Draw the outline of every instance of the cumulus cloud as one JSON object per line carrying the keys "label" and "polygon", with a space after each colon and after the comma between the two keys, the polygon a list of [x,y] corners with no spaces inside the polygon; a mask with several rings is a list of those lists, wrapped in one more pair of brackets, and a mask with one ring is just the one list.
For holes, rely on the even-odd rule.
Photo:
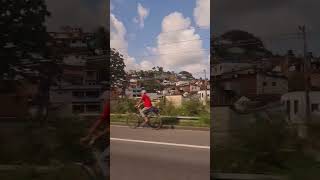
{"label": "cumulus cloud", "polygon": [[139,23],[140,28],[143,28],[144,27],[144,23],[145,19],[149,16],[150,10],[144,7],[139,3],[138,4],[137,8],[138,16],[139,17],[136,17],[132,20],[136,23]]}
{"label": "cumulus cloud", "polygon": [[138,69],[139,67],[134,57],[129,56],[128,51],[128,43],[126,39],[127,31],[124,25],[121,21],[117,19],[115,15],[111,13],[110,18],[110,42],[111,47],[119,51],[124,57],[125,62],[127,71],[128,70],[134,69]]}
{"label": "cumulus cloud", "polygon": [[196,0],[196,6],[193,13],[196,24],[202,28],[209,28],[210,24],[210,0]]}
{"label": "cumulus cloud", "polygon": [[153,68],[154,67],[156,66],[150,61],[142,61],[140,64],[140,68],[144,70],[149,70]]}
{"label": "cumulus cloud", "polygon": [[191,22],[190,18],[186,18],[179,12],[174,12],[163,18],[162,24],[162,31],[157,37],[157,46],[153,48],[148,46],[147,50],[152,53],[158,55],[152,59],[154,64],[161,66],[171,71],[179,71],[186,70],[192,73],[203,71],[208,65],[205,49],[202,46],[202,41],[199,35],[195,32],[195,28],[191,26]]}

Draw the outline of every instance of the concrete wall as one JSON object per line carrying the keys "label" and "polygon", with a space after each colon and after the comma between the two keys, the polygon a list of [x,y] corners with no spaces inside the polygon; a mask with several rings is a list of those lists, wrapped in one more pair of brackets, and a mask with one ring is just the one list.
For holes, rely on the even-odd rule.
{"label": "concrete wall", "polygon": [[175,107],[177,107],[181,106],[184,100],[183,96],[179,95],[175,95],[171,96],[167,96],[165,97],[166,101],[168,101],[172,103]]}
{"label": "concrete wall", "polygon": [[311,85],[315,87],[320,88],[320,73],[314,73],[312,74],[311,74],[310,80],[311,78],[310,82],[311,80]]}
{"label": "concrete wall", "polygon": [[211,107],[211,133],[212,143],[214,143],[214,146],[229,145],[233,143],[237,143],[235,139],[232,137],[235,137],[237,133],[241,133],[241,129],[248,128],[249,123],[255,122],[256,120],[254,114],[239,114],[235,112],[227,106],[218,106],[216,107]]}

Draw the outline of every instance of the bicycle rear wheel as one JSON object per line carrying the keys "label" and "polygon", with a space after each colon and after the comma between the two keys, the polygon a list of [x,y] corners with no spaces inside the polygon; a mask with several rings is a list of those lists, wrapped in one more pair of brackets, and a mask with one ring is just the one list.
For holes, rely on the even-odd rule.
{"label": "bicycle rear wheel", "polygon": [[162,121],[159,115],[159,114],[152,112],[150,112],[148,116],[149,117],[150,125],[153,129],[160,129],[162,126]]}
{"label": "bicycle rear wheel", "polygon": [[142,122],[141,118],[138,114],[132,113],[128,115],[127,120],[127,122],[126,120],[128,126],[131,128],[137,128]]}

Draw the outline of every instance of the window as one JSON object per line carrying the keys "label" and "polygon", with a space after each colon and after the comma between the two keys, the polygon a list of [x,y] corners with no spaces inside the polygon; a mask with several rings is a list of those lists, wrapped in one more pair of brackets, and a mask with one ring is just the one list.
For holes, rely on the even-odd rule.
{"label": "window", "polygon": [[99,92],[97,91],[87,91],[86,93],[86,97],[96,98],[99,97]]}
{"label": "window", "polygon": [[294,113],[297,114],[298,112],[298,100],[295,100],[294,103]]}
{"label": "window", "polygon": [[311,112],[319,111],[319,104],[311,104]]}
{"label": "window", "polygon": [[94,71],[87,71],[87,76],[93,76],[94,75]]}
{"label": "window", "polygon": [[86,111],[88,112],[92,112],[90,113],[95,112],[99,112],[100,110],[100,105],[98,104],[89,104],[87,105],[86,106]]}
{"label": "window", "polygon": [[91,85],[96,85],[96,83],[94,82],[89,82],[86,84]]}
{"label": "window", "polygon": [[263,82],[263,86],[267,86],[267,82]]}
{"label": "window", "polygon": [[80,98],[85,96],[85,93],[82,91],[74,91],[73,93],[72,91],[73,97],[77,97]]}
{"label": "window", "polygon": [[84,105],[73,105],[72,108],[72,112],[75,113],[84,113]]}
{"label": "window", "polygon": [[276,82],[272,82],[272,86],[276,86]]}

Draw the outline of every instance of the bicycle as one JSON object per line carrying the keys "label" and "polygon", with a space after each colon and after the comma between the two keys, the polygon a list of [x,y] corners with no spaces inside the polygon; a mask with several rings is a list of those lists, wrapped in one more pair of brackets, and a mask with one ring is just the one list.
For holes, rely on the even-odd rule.
{"label": "bicycle", "polygon": [[[151,107],[148,111],[147,109],[146,116],[148,117],[149,121],[149,123],[148,123],[150,127],[157,130],[161,128],[162,126],[162,121],[160,117],[160,114],[158,109],[154,107]],[[129,127],[134,129],[139,127],[144,121],[144,118],[141,116],[140,111],[142,109],[137,107],[136,110],[138,110],[134,113],[130,113],[127,118],[127,120],[126,122]]]}
{"label": "bicycle", "polygon": [[[97,147],[95,145],[96,141],[95,139],[91,139],[89,143],[84,145],[85,147],[89,149],[93,158],[93,159],[90,160],[85,162],[78,163],[74,163],[82,168],[92,180],[106,180],[106,177],[103,176],[102,170],[98,164],[100,155],[102,154],[101,150]],[[110,156],[108,156],[108,160],[106,161],[110,162]],[[109,146],[105,149],[109,150],[110,146]],[[107,177],[107,179],[110,179],[110,177]]]}
{"label": "bicycle", "polygon": [[47,165],[49,166],[41,165],[13,165],[8,164],[4,165],[2,163],[0,170],[1,175],[0,176],[2,178],[10,175],[10,179],[16,180],[14,179],[28,178],[30,174],[36,175],[37,179],[50,179],[53,177],[57,180],[73,179],[82,180],[106,180],[110,179],[110,176],[106,177],[103,176],[97,162],[100,155],[100,151],[96,148],[92,146],[87,146],[88,150],[93,154],[93,158],[89,160],[84,162],[80,161],[76,161],[65,163],[61,163],[54,165]]}

